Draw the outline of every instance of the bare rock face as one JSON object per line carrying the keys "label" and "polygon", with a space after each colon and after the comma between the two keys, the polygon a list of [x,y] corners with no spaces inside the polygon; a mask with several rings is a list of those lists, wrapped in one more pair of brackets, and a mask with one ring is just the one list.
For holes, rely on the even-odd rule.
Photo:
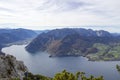
{"label": "bare rock face", "polygon": [[20,78],[24,76],[24,72],[29,70],[27,68],[22,61],[15,60],[17,59],[13,56],[11,55],[0,55],[0,80],[9,80],[11,78]]}

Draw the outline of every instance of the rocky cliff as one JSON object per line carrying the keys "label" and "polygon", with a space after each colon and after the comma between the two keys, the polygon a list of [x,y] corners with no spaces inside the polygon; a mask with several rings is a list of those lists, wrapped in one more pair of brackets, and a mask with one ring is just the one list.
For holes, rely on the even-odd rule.
{"label": "rocky cliff", "polygon": [[13,78],[22,78],[24,76],[24,72],[29,70],[27,68],[22,61],[15,60],[17,59],[13,56],[11,55],[0,55],[0,80],[11,80]]}

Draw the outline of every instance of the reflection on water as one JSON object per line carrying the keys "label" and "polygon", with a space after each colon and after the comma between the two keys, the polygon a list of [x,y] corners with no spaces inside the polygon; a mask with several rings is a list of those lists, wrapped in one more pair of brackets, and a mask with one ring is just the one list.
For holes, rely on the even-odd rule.
{"label": "reflection on water", "polygon": [[25,61],[24,62],[25,64],[31,72],[35,73],[39,73],[47,76],[53,76],[56,72],[63,71],[61,70],[65,69],[72,72],[81,71],[83,71],[87,73],[87,75],[91,74],[95,76],[98,76],[103,75],[105,79],[106,80],[120,80],[120,75],[117,71],[116,68],[116,64],[120,64],[120,61],[115,61],[101,62],[97,62],[87,61],[87,59],[83,57],[59,57],[49,58],[49,54],[45,52],[42,52],[35,54],[34,55],[29,53],[24,49],[25,45],[12,45],[14,46],[7,47],[2,49],[2,51],[8,54],[12,54],[13,55],[19,60]]}

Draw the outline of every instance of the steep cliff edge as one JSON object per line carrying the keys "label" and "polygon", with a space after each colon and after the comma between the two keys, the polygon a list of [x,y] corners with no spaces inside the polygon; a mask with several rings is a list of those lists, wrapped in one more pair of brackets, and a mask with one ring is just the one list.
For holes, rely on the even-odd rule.
{"label": "steep cliff edge", "polygon": [[27,68],[22,61],[15,60],[17,59],[13,56],[11,55],[0,55],[0,80],[10,80],[12,78],[20,78],[24,76],[24,72],[29,70]]}

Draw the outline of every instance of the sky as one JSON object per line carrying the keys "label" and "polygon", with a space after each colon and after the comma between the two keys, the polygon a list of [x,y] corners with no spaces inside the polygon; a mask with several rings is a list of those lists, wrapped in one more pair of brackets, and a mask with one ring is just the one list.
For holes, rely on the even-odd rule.
{"label": "sky", "polygon": [[120,0],[0,0],[0,28],[19,28],[38,29],[42,30],[45,29],[53,29],[58,28],[71,27],[76,28],[83,27],[87,26],[87,28],[99,29],[103,29],[108,30],[114,32],[120,32],[120,8]]}

